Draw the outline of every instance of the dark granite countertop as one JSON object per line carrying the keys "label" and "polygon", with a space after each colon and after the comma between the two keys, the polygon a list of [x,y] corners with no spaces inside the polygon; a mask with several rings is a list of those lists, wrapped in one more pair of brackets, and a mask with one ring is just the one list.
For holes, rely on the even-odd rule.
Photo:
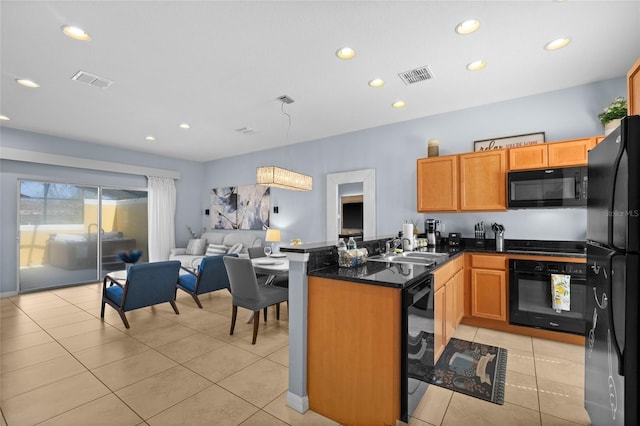
{"label": "dark granite countertop", "polygon": [[[455,257],[463,253],[512,254],[521,254],[525,255],[582,258],[586,258],[586,246],[583,242],[563,241],[507,240],[505,244],[506,251],[501,252],[496,251],[492,240],[485,240],[485,247],[476,247],[474,239],[464,239],[461,248],[452,248],[445,246],[437,248],[434,252],[450,254],[432,266],[387,262],[368,262],[360,267],[350,268],[339,267],[337,263],[327,264],[326,259],[336,258],[335,246],[327,243],[319,243],[296,246],[282,247],[280,251],[316,254],[325,262],[316,262],[309,268],[307,275],[312,276],[402,289],[409,286],[428,275],[433,273],[438,267]],[[377,254],[369,247],[370,255]],[[415,251],[427,251],[426,247]],[[369,243],[365,242],[357,245],[364,246]]]}
{"label": "dark granite countertop", "polygon": [[420,280],[425,276],[430,274],[441,265],[447,262],[454,257],[462,252],[458,250],[449,252],[449,257],[444,258],[431,266],[416,264],[370,261],[364,265],[353,268],[346,268],[335,265],[307,272],[309,276],[313,276],[332,279],[384,286],[398,288],[405,288]]}

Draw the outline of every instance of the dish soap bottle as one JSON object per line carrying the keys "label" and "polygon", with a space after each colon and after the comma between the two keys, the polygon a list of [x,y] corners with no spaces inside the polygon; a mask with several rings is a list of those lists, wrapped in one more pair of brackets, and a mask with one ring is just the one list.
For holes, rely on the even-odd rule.
{"label": "dish soap bottle", "polygon": [[352,249],[356,249],[357,247],[356,241],[355,241],[353,237],[350,237],[347,243],[347,249],[351,250]]}

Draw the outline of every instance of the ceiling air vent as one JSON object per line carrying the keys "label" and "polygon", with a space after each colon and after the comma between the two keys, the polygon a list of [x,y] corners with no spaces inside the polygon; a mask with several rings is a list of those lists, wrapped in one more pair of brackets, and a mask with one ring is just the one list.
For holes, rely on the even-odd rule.
{"label": "ceiling air vent", "polygon": [[432,72],[427,65],[422,67],[400,73],[398,74],[402,81],[407,85],[413,84],[428,80],[433,78],[434,76]]}
{"label": "ceiling air vent", "polygon": [[255,130],[249,127],[243,127],[241,128],[235,129],[235,131],[241,134],[246,135],[252,135],[257,133]]}
{"label": "ceiling air vent", "polygon": [[79,71],[70,79],[83,83],[88,84],[88,85],[100,88],[106,88],[110,86],[113,82],[113,81],[107,79],[84,71]]}

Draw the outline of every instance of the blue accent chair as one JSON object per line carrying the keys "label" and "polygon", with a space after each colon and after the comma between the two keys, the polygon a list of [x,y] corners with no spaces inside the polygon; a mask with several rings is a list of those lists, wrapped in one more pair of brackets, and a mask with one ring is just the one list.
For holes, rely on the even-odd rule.
{"label": "blue accent chair", "polygon": [[199,308],[203,308],[198,295],[223,289],[230,290],[229,278],[223,260],[224,256],[237,257],[237,254],[226,254],[222,255],[216,255],[203,258],[195,273],[184,267],[181,268],[189,273],[183,274],[178,278],[177,288],[189,293],[197,304]]}
{"label": "blue accent chair", "polygon": [[103,279],[103,286],[101,310],[101,318],[104,318],[105,304],[112,306],[119,314],[126,328],[130,328],[124,312],[167,302],[170,303],[175,313],[180,314],[175,303],[176,289],[181,262],[176,260],[132,265],[128,271],[126,283],[122,283],[108,275]]}

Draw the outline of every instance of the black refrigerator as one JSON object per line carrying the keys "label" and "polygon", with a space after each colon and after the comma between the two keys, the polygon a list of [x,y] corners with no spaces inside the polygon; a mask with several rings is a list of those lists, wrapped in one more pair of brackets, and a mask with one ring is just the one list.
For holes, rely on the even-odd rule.
{"label": "black refrigerator", "polygon": [[588,153],[587,248],[587,316],[585,351],[585,406],[593,425],[639,425],[639,384],[640,380],[638,343],[640,328],[638,312],[640,308],[639,284],[640,244],[640,116],[625,117],[619,127]]}

